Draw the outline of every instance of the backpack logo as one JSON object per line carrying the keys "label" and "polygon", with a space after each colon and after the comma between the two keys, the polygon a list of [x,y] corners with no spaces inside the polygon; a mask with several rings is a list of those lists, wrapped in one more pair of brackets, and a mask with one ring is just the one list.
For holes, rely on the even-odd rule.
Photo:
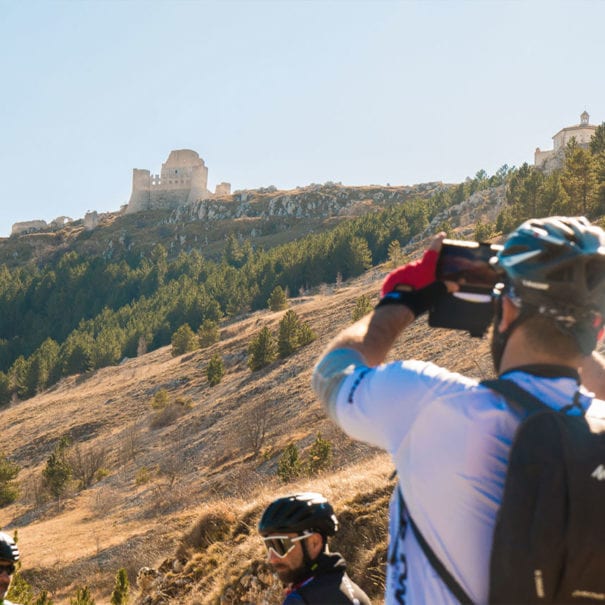
{"label": "backpack logo", "polygon": [[596,480],[601,481],[605,480],[605,465],[601,464],[600,465],[596,467],[596,469],[592,472],[591,477],[595,478]]}

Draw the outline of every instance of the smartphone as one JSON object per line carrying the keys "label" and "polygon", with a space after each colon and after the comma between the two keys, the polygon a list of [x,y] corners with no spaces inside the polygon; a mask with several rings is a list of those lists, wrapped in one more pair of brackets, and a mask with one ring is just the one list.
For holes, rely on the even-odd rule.
{"label": "smartphone", "polygon": [[500,278],[489,261],[503,246],[480,242],[459,241],[445,239],[443,243],[436,269],[436,279],[456,282],[460,288],[458,292],[445,295],[435,302],[429,311],[429,326],[464,330],[474,337],[482,337],[493,319],[493,309],[492,290]]}
{"label": "smartphone", "polygon": [[436,276],[438,280],[454,281],[462,287],[469,286],[484,288],[490,291],[498,281],[498,275],[489,262],[503,247],[499,245],[479,242],[451,240],[444,239],[436,268]]}

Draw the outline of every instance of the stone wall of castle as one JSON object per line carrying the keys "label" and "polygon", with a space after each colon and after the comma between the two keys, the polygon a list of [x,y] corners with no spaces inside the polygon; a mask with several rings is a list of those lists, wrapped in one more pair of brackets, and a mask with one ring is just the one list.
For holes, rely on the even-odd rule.
{"label": "stone wall of castle", "polygon": [[[172,150],[167,160],[162,166],[160,175],[152,175],[149,170],[133,169],[133,183],[131,196],[126,208],[125,213],[133,213],[146,210],[161,209],[174,209],[182,205],[214,196],[207,188],[208,170],[204,162],[194,150]],[[215,195],[230,195],[230,183],[221,183],[217,186]]]}

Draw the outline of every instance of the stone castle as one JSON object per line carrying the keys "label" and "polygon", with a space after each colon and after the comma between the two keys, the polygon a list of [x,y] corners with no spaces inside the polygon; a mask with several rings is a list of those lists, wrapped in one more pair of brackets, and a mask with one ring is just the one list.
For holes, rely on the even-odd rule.
{"label": "stone castle", "polygon": [[534,162],[535,166],[549,172],[555,169],[562,167],[564,158],[565,149],[570,140],[574,137],[579,147],[588,148],[590,141],[596,130],[597,126],[589,124],[589,115],[585,110],[580,116],[580,124],[563,128],[553,136],[553,149],[542,151],[539,147],[535,149]]}
{"label": "stone castle", "polygon": [[185,149],[171,151],[166,162],[162,164],[160,175],[152,175],[149,170],[139,169],[133,169],[132,193],[125,209],[126,214],[155,209],[173,209],[185,204],[199,200],[223,196],[231,193],[231,184],[223,182],[217,185],[214,195],[207,188],[208,169],[196,151]]}

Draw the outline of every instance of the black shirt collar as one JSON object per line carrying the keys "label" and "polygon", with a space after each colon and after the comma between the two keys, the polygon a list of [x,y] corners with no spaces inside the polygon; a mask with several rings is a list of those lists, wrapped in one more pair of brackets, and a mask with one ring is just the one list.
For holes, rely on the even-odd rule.
{"label": "black shirt collar", "polygon": [[581,382],[579,374],[577,370],[568,366],[552,364],[529,364],[511,368],[500,375],[502,377],[512,372],[524,372],[536,376],[546,378],[571,378],[575,380],[578,385]]}

